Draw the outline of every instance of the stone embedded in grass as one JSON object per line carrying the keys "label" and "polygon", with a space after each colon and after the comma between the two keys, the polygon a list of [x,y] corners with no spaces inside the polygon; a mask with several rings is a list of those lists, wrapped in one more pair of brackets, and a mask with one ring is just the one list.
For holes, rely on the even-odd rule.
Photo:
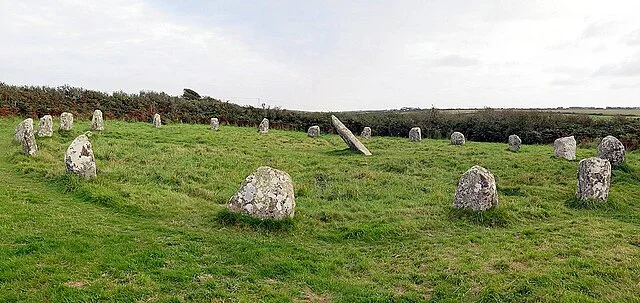
{"label": "stone embedded in grass", "polygon": [[421,129],[418,127],[413,127],[409,132],[409,137],[410,141],[417,142],[422,140],[421,133]]}
{"label": "stone embedded in grass", "polygon": [[73,114],[67,112],[63,112],[60,117],[60,123],[59,130],[65,131],[69,131],[72,130],[73,126]]}
{"label": "stone embedded in grass", "polygon": [[65,157],[65,163],[67,172],[70,172],[78,175],[86,179],[90,179],[96,177],[96,163],[91,144],[88,138],[89,133],[78,136],[67,149]]}
{"label": "stone embedded in grass", "polygon": [[35,156],[38,149],[34,133],[33,124],[33,119],[27,119],[24,123],[24,128],[22,132],[22,153],[26,155]]}
{"label": "stone embedded in grass", "polygon": [[370,151],[362,144],[344,124],[336,117],[333,114],[331,117],[333,126],[337,133],[349,147],[352,150],[358,151],[365,155],[372,155]]}
{"label": "stone embedded in grass", "polygon": [[162,126],[162,123],[160,115],[157,113],[156,113],[153,118],[152,124],[153,122],[154,127],[159,128]]}
{"label": "stone embedded in grass", "polygon": [[450,138],[450,143],[453,145],[464,145],[466,141],[464,136],[462,133],[458,132],[453,132]]}
{"label": "stone embedded in grass", "polygon": [[508,138],[508,147],[510,151],[516,152],[520,150],[520,148],[522,141],[519,136],[515,135],[510,135]]}
{"label": "stone embedded in grass", "polygon": [[267,118],[263,118],[263,119],[259,125],[258,128],[259,133],[267,133],[269,130],[269,121]]}
{"label": "stone embedded in grass", "polygon": [[557,158],[564,158],[568,160],[576,160],[576,141],[573,135],[569,137],[565,137],[559,138],[554,141],[554,156]]}
{"label": "stone embedded in grass", "polygon": [[91,125],[91,129],[97,131],[101,131],[105,129],[104,125],[103,114],[101,110],[95,110],[93,114]]}
{"label": "stone embedded in grass", "polygon": [[319,137],[320,135],[320,127],[316,125],[309,127],[307,133],[309,137]]}
{"label": "stone embedded in grass", "polygon": [[245,179],[236,193],[229,201],[227,207],[229,211],[245,214],[255,218],[264,219],[275,219],[279,220],[294,216],[295,212],[295,207],[294,186],[291,178],[286,172],[265,166],[261,166]]}
{"label": "stone embedded in grass", "polygon": [[606,136],[599,144],[597,149],[598,151],[598,157],[604,159],[608,160],[612,166],[617,166],[625,161],[625,148],[623,144],[619,140],[613,136]]}
{"label": "stone embedded in grass", "polygon": [[32,130],[33,128],[33,119],[29,118],[27,118],[21,122],[16,126],[15,131],[14,140],[18,142],[23,143],[22,142],[24,138],[24,133],[27,127],[27,125],[30,125]]}
{"label": "stone embedded in grass", "polygon": [[37,133],[39,137],[51,137],[53,134],[53,120],[51,115],[46,115],[39,119],[38,129]]}
{"label": "stone embedded in grass", "polygon": [[365,139],[370,139],[372,131],[370,127],[364,127],[363,131],[361,133],[361,137]]}
{"label": "stone embedded in grass", "polygon": [[608,160],[595,157],[591,157],[580,161],[578,165],[578,184],[576,193],[576,197],[581,200],[598,200],[603,201],[607,199],[611,182],[611,165]]}
{"label": "stone embedded in grass", "polygon": [[218,118],[211,118],[210,123],[210,129],[214,131],[218,131],[219,129],[219,122]]}
{"label": "stone embedded in grass", "polygon": [[498,196],[496,190],[495,177],[486,169],[479,166],[474,166],[463,174],[460,180],[455,194],[453,207],[458,208],[464,208],[471,209],[475,211],[484,211],[498,204]]}

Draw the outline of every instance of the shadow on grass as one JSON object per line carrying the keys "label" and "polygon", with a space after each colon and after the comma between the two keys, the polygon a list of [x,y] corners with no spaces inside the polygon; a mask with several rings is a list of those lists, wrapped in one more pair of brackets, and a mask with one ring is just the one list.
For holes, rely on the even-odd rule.
{"label": "shadow on grass", "polygon": [[451,208],[448,213],[449,219],[465,221],[469,223],[489,227],[508,227],[513,221],[512,215],[503,209],[495,207],[485,211],[475,211],[468,209]]}
{"label": "shadow on grass", "polygon": [[609,199],[609,200],[605,201],[595,200],[596,199],[581,200],[577,198],[573,197],[566,200],[564,205],[569,208],[575,209],[596,210],[619,210],[619,205]]}
{"label": "shadow on grass", "polygon": [[290,231],[294,226],[294,221],[290,217],[282,220],[264,219],[258,219],[242,214],[232,212],[225,208],[216,214],[216,222],[221,225],[228,226],[248,227],[254,230],[261,231],[277,232],[286,231]]}
{"label": "shadow on grass", "polygon": [[348,148],[347,149],[339,150],[334,150],[326,152],[327,155],[334,156],[341,156],[358,155],[362,155],[360,152],[352,150]]}

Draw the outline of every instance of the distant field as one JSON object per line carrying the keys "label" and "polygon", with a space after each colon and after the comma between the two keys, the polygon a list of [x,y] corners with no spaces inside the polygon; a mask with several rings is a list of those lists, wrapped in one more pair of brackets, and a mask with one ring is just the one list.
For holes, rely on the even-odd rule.
{"label": "distant field", "polygon": [[[577,161],[554,159],[551,145],[524,145],[520,154],[506,151],[506,144],[469,142],[463,146],[452,146],[445,140],[425,140],[416,144],[405,138],[376,137],[364,142],[374,155],[367,157],[345,150],[345,145],[336,134],[309,139],[305,133],[273,130],[261,136],[254,128],[222,126],[219,132],[211,132],[206,125],[171,124],[155,130],[150,124],[106,121],[106,130],[91,137],[97,161],[98,179],[87,181],[65,174],[63,156],[72,139],[89,128],[89,121],[77,121],[73,133],[37,140],[40,150],[36,158],[24,157],[12,139],[18,119],[2,118],[0,122],[0,302],[475,302],[640,302],[640,150],[627,154],[628,164],[614,171],[610,201],[597,205],[575,203]],[[226,214],[225,205],[247,175],[263,164],[287,171],[295,182],[297,203],[296,218],[286,223],[258,222]],[[488,168],[496,176],[500,203],[496,209],[480,214],[452,210],[453,196],[461,174],[475,164]],[[596,155],[596,149],[578,149],[578,159]]]}
{"label": "distant field", "polygon": [[[518,109],[520,110],[543,111],[565,114],[585,114],[595,116],[613,116],[620,115],[635,118],[640,118],[640,109],[588,109],[583,109]],[[479,109],[444,109],[445,112],[470,113],[477,112]]]}

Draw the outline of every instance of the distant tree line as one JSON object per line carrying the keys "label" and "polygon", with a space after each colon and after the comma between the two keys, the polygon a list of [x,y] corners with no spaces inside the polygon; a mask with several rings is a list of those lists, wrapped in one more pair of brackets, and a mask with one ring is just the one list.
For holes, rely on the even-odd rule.
{"label": "distant tree line", "polygon": [[542,111],[520,110],[501,110],[485,109],[474,112],[455,112],[430,109],[406,111],[348,112],[335,113],[294,111],[278,108],[243,106],[200,95],[191,89],[185,89],[183,96],[171,96],[165,93],[146,91],[134,94],[120,92],[108,93],[67,86],[54,87],[36,86],[12,86],[0,82],[0,116],[20,116],[37,118],[47,114],[58,115],[66,111],[81,119],[88,119],[95,109],[102,109],[106,118],[133,121],[151,122],[155,113],[161,114],[164,121],[188,123],[208,123],[211,117],[218,117],[223,124],[242,126],[257,126],[264,117],[269,118],[271,128],[306,131],[309,126],[319,125],[324,132],[331,132],[330,115],[335,114],[356,134],[366,126],[371,127],[374,136],[390,136],[407,137],[409,129],[416,126],[420,127],[425,138],[447,139],[453,131],[461,131],[470,141],[505,142],[510,134],[518,134],[526,144],[547,144],[562,136],[574,135],[579,142],[586,142],[609,135],[617,136],[629,149],[635,149],[640,143],[640,120],[618,116],[610,119],[597,118],[576,114],[567,115]]}

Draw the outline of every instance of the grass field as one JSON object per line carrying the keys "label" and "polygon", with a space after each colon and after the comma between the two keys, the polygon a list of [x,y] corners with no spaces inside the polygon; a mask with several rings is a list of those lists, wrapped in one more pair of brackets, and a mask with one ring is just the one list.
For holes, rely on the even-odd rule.
{"label": "grass field", "polygon": [[[63,155],[72,139],[89,128],[89,121],[77,121],[73,133],[38,139],[39,152],[36,158],[23,157],[12,133],[19,120],[4,118],[0,120],[0,302],[504,302],[640,302],[640,151],[627,153],[628,164],[614,171],[610,202],[595,205],[575,202],[577,162],[552,158],[552,146],[524,146],[519,154],[506,151],[506,144],[468,142],[465,146],[450,146],[447,141],[430,140],[414,143],[402,138],[374,138],[364,142],[374,155],[369,158],[346,150],[343,141],[333,134],[309,139],[305,133],[273,130],[261,136],[255,129],[224,126],[214,133],[205,125],[170,124],[156,130],[150,124],[106,121],[106,131],[91,136],[98,167],[98,178],[88,182],[65,173]],[[226,203],[249,173],[263,164],[287,171],[295,182],[297,206],[295,219],[279,222],[251,220],[224,212]],[[500,203],[496,209],[480,214],[452,210],[453,195],[460,175],[474,164],[488,168],[496,177]],[[596,155],[595,149],[578,149],[578,159]]]}

